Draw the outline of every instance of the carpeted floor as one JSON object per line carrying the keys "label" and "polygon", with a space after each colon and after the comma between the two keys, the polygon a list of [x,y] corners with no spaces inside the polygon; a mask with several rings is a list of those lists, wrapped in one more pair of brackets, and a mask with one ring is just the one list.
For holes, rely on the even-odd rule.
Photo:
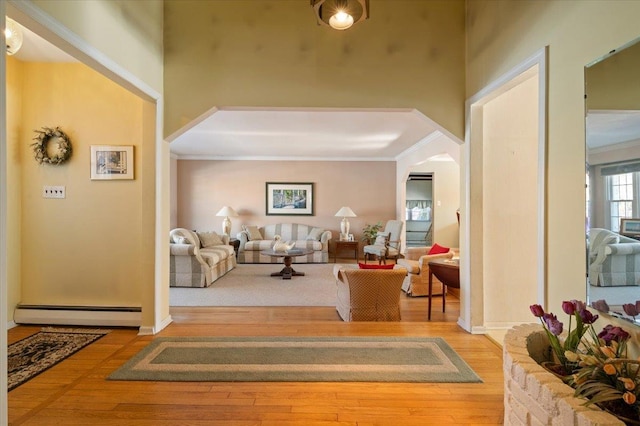
{"label": "carpeted floor", "polygon": [[336,306],[336,287],[333,272],[334,264],[292,264],[295,270],[304,272],[306,276],[298,276],[288,280],[284,280],[280,277],[271,277],[270,273],[282,270],[283,264],[241,264],[206,288],[170,288],[170,306]]}
{"label": "carpeted floor", "polygon": [[8,391],[13,389],[41,373],[107,334],[108,330],[42,328],[41,331],[8,346]]}
{"label": "carpeted floor", "polygon": [[114,380],[194,381],[245,381],[382,382],[482,382],[475,373],[442,338],[395,337],[172,337],[154,339],[150,344],[108,378]]}

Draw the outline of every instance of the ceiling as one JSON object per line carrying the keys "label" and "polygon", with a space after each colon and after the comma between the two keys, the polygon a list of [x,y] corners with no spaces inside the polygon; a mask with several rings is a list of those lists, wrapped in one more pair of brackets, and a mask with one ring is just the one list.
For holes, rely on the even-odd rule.
{"label": "ceiling", "polygon": [[640,111],[630,110],[590,110],[587,115],[586,122],[587,147],[592,150],[595,149],[605,149],[614,145],[640,143]]}

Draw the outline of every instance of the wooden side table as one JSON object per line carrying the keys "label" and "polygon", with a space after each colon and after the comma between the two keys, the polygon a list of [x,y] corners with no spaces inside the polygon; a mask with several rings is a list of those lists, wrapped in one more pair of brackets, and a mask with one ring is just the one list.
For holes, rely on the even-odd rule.
{"label": "wooden side table", "polygon": [[229,245],[232,245],[234,248],[235,255],[237,258],[240,242],[240,240],[235,238],[231,238],[229,242]]}
{"label": "wooden side table", "polygon": [[334,253],[334,263],[338,262],[337,261],[337,255],[340,250],[354,250],[354,257],[357,264],[358,260],[359,245],[358,241],[343,241],[337,240]]}

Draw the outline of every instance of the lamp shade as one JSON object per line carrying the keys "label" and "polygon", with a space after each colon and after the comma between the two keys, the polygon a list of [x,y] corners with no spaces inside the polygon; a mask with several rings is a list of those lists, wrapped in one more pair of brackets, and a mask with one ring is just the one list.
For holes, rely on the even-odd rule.
{"label": "lamp shade", "polygon": [[238,217],[238,213],[232,208],[228,206],[224,206],[216,215],[216,216],[227,217]]}
{"label": "lamp shade", "polygon": [[349,208],[351,207],[343,207],[334,215],[337,217],[356,217],[356,214]]}

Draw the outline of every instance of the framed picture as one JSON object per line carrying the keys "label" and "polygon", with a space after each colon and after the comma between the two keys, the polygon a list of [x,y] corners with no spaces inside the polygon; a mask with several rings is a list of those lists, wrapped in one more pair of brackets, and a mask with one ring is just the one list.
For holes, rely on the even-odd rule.
{"label": "framed picture", "polygon": [[314,183],[280,183],[266,182],[266,215],[308,215],[312,216],[314,214],[313,205],[313,191]]}
{"label": "framed picture", "polygon": [[630,218],[628,219],[621,219],[620,230],[620,234],[625,235],[640,236],[640,218]]}
{"label": "framed picture", "polygon": [[91,180],[98,180],[134,179],[134,167],[133,146],[105,145],[91,145]]}

